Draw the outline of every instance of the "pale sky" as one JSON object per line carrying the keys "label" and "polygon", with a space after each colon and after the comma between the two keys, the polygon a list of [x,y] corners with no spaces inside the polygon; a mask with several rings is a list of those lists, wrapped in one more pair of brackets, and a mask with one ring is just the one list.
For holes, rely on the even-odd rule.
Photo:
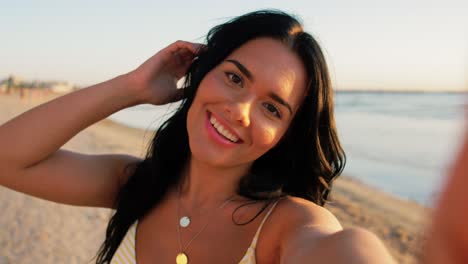
{"label": "pale sky", "polygon": [[389,1],[339,1],[335,0],[319,1],[304,0],[300,1],[215,1],[211,0],[187,1],[121,1],[114,0],[98,1],[83,0],[77,1],[48,1],[0,0],[0,79],[12,73],[26,80],[64,80],[83,86],[94,84],[130,71],[160,49],[178,39],[201,41],[211,27],[237,15],[262,8],[276,8],[299,16],[305,25],[306,30],[317,38],[326,54],[333,77],[334,84],[338,89],[395,90],[468,90],[468,1],[393,0]]}

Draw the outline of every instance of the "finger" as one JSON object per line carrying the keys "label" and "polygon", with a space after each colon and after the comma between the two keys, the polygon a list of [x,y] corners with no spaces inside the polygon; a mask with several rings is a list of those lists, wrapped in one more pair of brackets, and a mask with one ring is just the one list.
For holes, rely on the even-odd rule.
{"label": "finger", "polygon": [[180,72],[183,71],[185,75],[186,68],[187,69],[193,61],[195,55],[190,52],[186,50],[181,50],[183,51],[178,52],[173,55],[173,62],[170,67],[172,67],[176,72]]}
{"label": "finger", "polygon": [[168,47],[171,52],[175,52],[184,49],[190,50],[189,51],[194,54],[198,54],[200,50],[204,48],[206,46],[200,43],[195,43],[179,40],[175,42]]}
{"label": "finger", "polygon": [[183,50],[179,52],[180,57],[184,65],[187,64],[191,63],[195,57],[195,54],[192,53],[186,50]]}
{"label": "finger", "polygon": [[178,67],[179,67],[184,64],[184,59],[180,51],[178,51],[173,53],[172,54],[172,60],[177,68]]}
{"label": "finger", "polygon": [[[159,62],[164,65],[165,64],[171,61],[171,58],[173,55],[175,53],[182,50],[187,50],[195,56],[198,54],[199,50],[203,49],[207,46],[199,43],[193,43],[179,40],[171,44],[165,48],[161,50],[155,54],[142,64],[150,64],[152,65]],[[159,58],[160,59],[155,59],[155,58]]]}
{"label": "finger", "polygon": [[[205,46],[201,44],[188,42],[179,40],[168,46],[152,57],[158,56],[160,60],[155,60],[151,57],[148,61],[149,64],[155,61],[160,63],[160,65],[164,65],[169,67],[180,66],[180,65],[185,66],[193,61],[193,60],[197,55],[199,51],[198,49]],[[181,58],[178,53],[187,54],[187,56],[183,55]],[[175,55],[175,60],[173,59]]]}

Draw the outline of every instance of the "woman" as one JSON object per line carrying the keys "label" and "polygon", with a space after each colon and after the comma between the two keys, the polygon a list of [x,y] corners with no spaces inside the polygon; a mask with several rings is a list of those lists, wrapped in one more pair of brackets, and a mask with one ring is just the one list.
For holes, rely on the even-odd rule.
{"label": "woman", "polygon": [[[384,263],[392,261],[382,244],[373,234],[361,229],[343,230],[336,218],[323,207],[334,180],[344,168],[345,156],[338,139],[333,116],[333,97],[327,65],[319,46],[293,17],[279,11],[258,11],[241,16],[214,28],[208,33],[206,46],[178,41],[159,52],[135,70],[103,83],[66,95],[27,112],[0,127],[0,143],[7,152],[1,152],[1,184],[13,189],[57,202],[76,205],[116,208],[107,228],[106,238],[98,254],[97,263],[224,263],[305,263],[310,261],[322,263]],[[86,155],[58,149],[67,141],[83,129],[119,110],[143,103],[161,105],[182,99],[181,105],[171,118],[157,131],[145,159],[123,155]],[[185,76],[184,89],[176,89],[176,81]],[[41,126],[47,120],[47,127]]]}

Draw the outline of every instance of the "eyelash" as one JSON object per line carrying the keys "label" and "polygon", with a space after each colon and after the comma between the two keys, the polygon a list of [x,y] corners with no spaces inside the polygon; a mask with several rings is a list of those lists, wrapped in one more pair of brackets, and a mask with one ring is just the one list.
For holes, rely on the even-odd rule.
{"label": "eyelash", "polygon": [[238,75],[234,73],[230,72],[225,72],[226,75],[230,83],[232,83],[236,85],[240,85],[237,83],[233,82],[232,77],[237,77],[240,81],[241,82],[240,87],[243,87],[243,81],[242,77],[241,77]]}
{"label": "eyelash", "polygon": [[[229,82],[234,84],[238,86],[243,88],[243,81],[242,77],[234,73],[230,72],[225,72],[226,77],[228,78]],[[267,111],[268,111],[273,114],[278,118],[281,118],[281,114],[277,107],[275,105],[268,103],[267,103],[262,104],[266,107]],[[234,77],[238,78],[241,83],[242,84],[237,83],[232,80],[233,76]],[[274,111],[270,111],[269,106],[272,106],[274,109]]]}
{"label": "eyelash", "polygon": [[[280,112],[277,108],[277,107],[272,104],[268,103],[264,103],[263,105],[267,106],[267,107],[266,107],[268,111],[276,116],[277,118],[281,118],[281,114]],[[273,112],[268,109],[268,106],[271,106],[274,108],[274,112]]]}

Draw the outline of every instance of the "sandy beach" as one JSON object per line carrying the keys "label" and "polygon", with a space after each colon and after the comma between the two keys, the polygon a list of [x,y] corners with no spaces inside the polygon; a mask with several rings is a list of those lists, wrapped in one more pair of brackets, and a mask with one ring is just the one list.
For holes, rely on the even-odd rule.
{"label": "sandy beach", "polygon": [[[112,211],[107,209],[69,206],[42,200],[13,191],[0,186],[0,264],[11,263],[93,263],[95,255],[104,239],[105,228]],[[369,229],[382,239],[398,263],[415,263],[423,243],[423,236],[430,210],[414,202],[402,200],[367,186],[346,176],[342,177],[336,181],[332,195],[332,201],[327,206],[337,217],[344,227],[359,226]],[[125,153],[143,157],[148,143],[153,136],[153,132],[128,127],[106,119],[84,130],[65,145],[65,149],[91,154],[104,153]],[[31,95],[21,99],[16,94],[8,95],[0,94],[0,124],[29,109],[54,97],[56,95]]]}

